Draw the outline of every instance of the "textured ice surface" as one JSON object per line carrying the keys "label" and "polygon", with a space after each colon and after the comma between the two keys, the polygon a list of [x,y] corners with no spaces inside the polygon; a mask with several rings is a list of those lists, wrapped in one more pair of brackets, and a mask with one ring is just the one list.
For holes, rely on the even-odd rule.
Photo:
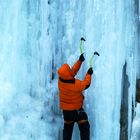
{"label": "textured ice surface", "polygon": [[136,111],[136,116],[133,123],[133,128],[131,140],[139,140],[140,138],[140,104],[137,104]]}
{"label": "textured ice surface", "polygon": [[[135,93],[136,66],[137,50],[137,44],[135,43],[137,39],[137,31],[134,13],[135,6],[132,0],[123,1],[121,0],[85,0],[64,0],[0,0],[0,62],[1,66],[0,71],[0,140],[28,140],[62,140],[62,133],[63,123],[61,111],[59,109],[59,99],[57,85],[57,70],[61,65],[61,64],[66,62],[72,65],[78,58],[80,54],[79,47],[79,41],[81,36],[85,37],[87,40],[84,47],[84,54],[86,59],[77,77],[82,79],[89,67],[89,61],[92,54],[95,50],[100,53],[100,57],[96,57],[93,65],[94,73],[92,83],[90,87],[85,93],[85,109],[88,114],[91,127],[91,140],[119,140],[119,128],[121,92],[121,79],[123,66],[127,61],[127,73],[129,77],[130,86],[129,91],[129,131],[130,133],[132,97],[133,97]],[[73,136],[73,140],[78,140],[78,129],[75,128]]]}

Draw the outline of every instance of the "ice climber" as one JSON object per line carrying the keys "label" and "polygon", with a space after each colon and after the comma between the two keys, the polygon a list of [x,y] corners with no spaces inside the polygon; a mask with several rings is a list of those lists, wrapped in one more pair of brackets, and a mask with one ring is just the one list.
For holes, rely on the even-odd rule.
{"label": "ice climber", "polygon": [[83,108],[82,109],[84,97],[82,92],[90,86],[91,80],[91,75],[93,74],[93,70],[92,67],[89,68],[87,72],[83,81],[78,79],[76,79],[74,78],[80,68],[82,63],[85,59],[83,54],[81,54],[79,58],[72,68],[67,64],[63,64],[58,70],[59,79],[58,82],[58,86],[60,94],[60,108],[62,109],[63,113],[64,123],[63,136],[63,140],[71,140],[72,136],[73,129],[75,121],[77,124],[78,122],[78,128],[79,126],[81,140],[89,140],[90,138],[90,126],[89,124],[87,115]]}

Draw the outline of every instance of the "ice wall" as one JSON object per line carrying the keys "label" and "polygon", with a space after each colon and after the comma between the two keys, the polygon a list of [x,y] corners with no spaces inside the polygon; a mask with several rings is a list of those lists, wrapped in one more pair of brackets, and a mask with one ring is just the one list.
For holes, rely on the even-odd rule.
{"label": "ice wall", "polygon": [[[56,82],[52,80],[52,64],[53,52],[51,49],[53,47],[50,42],[51,37],[48,37],[48,32],[50,24],[48,21],[49,12],[54,10],[48,9],[48,1],[32,0],[0,0],[0,62],[1,66],[0,73],[0,140],[29,140],[34,139],[39,140],[54,139],[58,139],[59,134],[58,129],[57,122],[61,123],[61,120],[54,123],[57,118],[57,107],[56,110],[56,116],[52,117],[53,115],[51,110],[55,110],[55,106],[50,104],[57,104],[56,91],[56,85],[51,84]],[[55,133],[52,131],[56,130]]]}
{"label": "ice wall", "polygon": [[[140,104],[138,101],[136,104],[135,112],[135,116],[132,126],[132,135],[131,140],[139,140],[140,136],[140,126],[139,128],[140,124]],[[139,49],[138,50],[138,55],[140,52],[140,0],[139,3],[137,6],[137,12],[139,16],[137,19],[138,19],[138,37],[139,41],[138,39],[138,45]],[[139,57],[137,63],[138,61],[138,73],[139,73],[137,77],[137,81],[139,81],[138,80],[140,77],[140,59]],[[137,82],[137,88],[136,94],[137,93],[138,95],[139,91],[139,87]]]}
{"label": "ice wall", "polygon": [[[122,74],[125,61],[127,64],[126,72],[130,83],[128,99],[128,140],[131,134],[132,100],[134,100],[135,92],[135,83],[138,67],[137,69],[136,61],[138,57],[137,50],[138,43],[137,24],[135,13],[135,4],[133,0],[121,1],[123,0],[105,0],[101,1],[97,0],[70,0],[17,0],[0,0],[0,62],[1,66],[0,73],[0,139],[5,140],[15,140],[20,139],[33,140],[61,140],[63,123],[61,111],[59,109],[59,99],[57,85],[57,75],[56,70],[60,67],[62,63],[66,62],[72,65],[80,55],[79,48],[79,41],[81,36],[85,37],[87,40],[84,47],[84,53],[86,60],[77,77],[82,79],[84,75],[89,67],[89,61],[92,54],[95,50],[100,53],[100,57],[96,58],[93,65],[94,73],[91,86],[85,93],[85,103],[84,107],[88,114],[91,127],[91,140],[120,140],[120,114],[122,86]],[[78,139],[78,130],[75,126],[73,137],[73,140]]]}

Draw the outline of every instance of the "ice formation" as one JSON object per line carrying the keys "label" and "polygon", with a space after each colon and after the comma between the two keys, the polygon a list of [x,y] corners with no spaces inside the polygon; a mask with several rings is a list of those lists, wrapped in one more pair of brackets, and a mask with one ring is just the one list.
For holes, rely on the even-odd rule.
{"label": "ice formation", "polygon": [[[120,121],[121,116],[120,109],[126,106],[128,118],[127,139],[134,138],[135,133],[138,129],[132,134],[132,123],[133,113],[132,108],[135,102],[136,78],[140,78],[140,65],[138,42],[138,0],[128,0],[126,1],[120,0],[48,0],[0,0],[0,62],[1,66],[0,71],[0,140],[28,140],[62,140],[62,136],[63,122],[61,110],[59,108],[59,95],[57,85],[57,70],[62,64],[66,62],[71,65],[77,60],[80,54],[79,47],[79,43],[81,36],[86,37],[86,42],[84,48],[84,54],[86,59],[77,77],[82,79],[89,67],[89,61],[91,56],[94,51],[100,52],[100,57],[96,57],[93,63],[94,74],[91,86],[85,93],[85,100],[84,107],[89,117],[91,129],[91,140],[119,140],[121,136]],[[78,140],[79,134],[77,127],[75,125],[73,140]],[[125,83],[126,77],[128,85]],[[134,128],[138,125],[135,123]],[[125,99],[121,97],[126,97]]]}

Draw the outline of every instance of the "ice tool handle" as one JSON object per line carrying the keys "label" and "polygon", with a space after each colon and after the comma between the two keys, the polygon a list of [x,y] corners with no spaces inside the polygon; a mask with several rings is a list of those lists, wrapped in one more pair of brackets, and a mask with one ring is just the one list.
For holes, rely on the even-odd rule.
{"label": "ice tool handle", "polygon": [[92,67],[93,61],[93,59],[95,55],[100,56],[100,54],[99,53],[95,51],[92,56],[90,60],[90,67]]}
{"label": "ice tool handle", "polygon": [[83,52],[82,48],[83,46],[83,40],[85,43],[86,40],[82,37],[81,36],[80,47],[80,51],[81,55]]}

